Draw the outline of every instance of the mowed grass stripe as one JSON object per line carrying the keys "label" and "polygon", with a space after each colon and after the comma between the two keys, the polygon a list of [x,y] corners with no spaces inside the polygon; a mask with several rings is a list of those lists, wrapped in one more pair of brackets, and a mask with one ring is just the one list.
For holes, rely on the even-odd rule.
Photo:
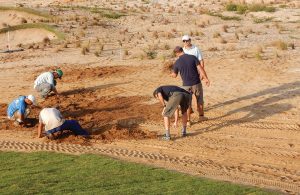
{"label": "mowed grass stripe", "polygon": [[219,182],[192,176],[157,168],[146,166],[139,164],[125,162],[97,155],[88,154],[79,156],[45,152],[28,153],[6,152],[0,152],[0,170],[1,174],[0,181],[0,194],[67,194],[65,193],[73,194],[210,194],[277,194],[257,188],[238,185],[225,182]]}

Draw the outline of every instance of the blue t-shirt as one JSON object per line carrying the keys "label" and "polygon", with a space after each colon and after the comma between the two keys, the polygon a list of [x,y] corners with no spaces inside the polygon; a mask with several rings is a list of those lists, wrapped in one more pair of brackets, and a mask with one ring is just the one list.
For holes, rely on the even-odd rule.
{"label": "blue t-shirt", "polygon": [[17,110],[20,114],[25,114],[25,112],[27,105],[25,102],[25,100],[26,96],[20,96],[11,103],[9,105],[7,111],[7,115],[10,117],[12,117]]}
{"label": "blue t-shirt", "polygon": [[197,67],[200,63],[198,59],[194,56],[192,55],[184,54],[178,58],[176,61],[173,68],[174,73],[178,74],[179,71],[183,82],[183,86],[192,86],[200,83],[201,82]]}

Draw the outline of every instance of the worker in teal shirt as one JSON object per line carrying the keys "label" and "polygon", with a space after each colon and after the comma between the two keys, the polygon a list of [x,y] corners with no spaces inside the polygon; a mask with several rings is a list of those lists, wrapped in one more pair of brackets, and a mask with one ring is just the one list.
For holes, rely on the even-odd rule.
{"label": "worker in teal shirt", "polygon": [[8,118],[15,121],[15,124],[20,125],[24,124],[25,117],[26,119],[30,112],[28,105],[36,105],[36,101],[34,96],[33,95],[29,95],[27,96],[20,96],[12,102],[9,105],[7,111]]}

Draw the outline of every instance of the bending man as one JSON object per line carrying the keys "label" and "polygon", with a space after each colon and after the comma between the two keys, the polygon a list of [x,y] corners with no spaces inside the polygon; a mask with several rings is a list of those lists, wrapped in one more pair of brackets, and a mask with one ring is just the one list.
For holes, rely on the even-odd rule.
{"label": "bending man", "polygon": [[170,119],[180,104],[180,106],[182,114],[182,136],[186,136],[187,116],[187,111],[190,105],[191,99],[191,94],[185,90],[177,86],[160,86],[162,87],[159,87],[153,92],[153,96],[158,99],[163,107],[162,115],[164,118],[164,124],[166,133],[163,138],[165,140],[169,140],[171,139],[170,132]]}
{"label": "bending man", "polygon": [[54,134],[58,132],[62,132],[65,130],[69,130],[73,132],[76,135],[87,137],[89,136],[89,133],[83,129],[82,128],[76,120],[64,120],[60,112],[60,111],[55,108],[45,108],[41,110],[39,117],[38,133],[38,137],[41,138],[42,136],[42,131],[44,128],[46,135],[50,138],[55,138]]}

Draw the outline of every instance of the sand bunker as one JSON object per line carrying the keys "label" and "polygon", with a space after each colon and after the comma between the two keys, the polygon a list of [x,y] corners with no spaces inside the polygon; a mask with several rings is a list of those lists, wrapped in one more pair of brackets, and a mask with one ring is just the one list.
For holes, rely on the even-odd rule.
{"label": "sand bunker", "polygon": [[5,28],[7,24],[8,25],[12,26],[19,25],[25,23],[32,23],[36,22],[41,19],[42,19],[42,17],[27,13],[23,12],[15,11],[0,11],[0,28]]}
{"label": "sand bunker", "polygon": [[[23,30],[18,30],[10,32],[10,43],[11,47],[15,47],[19,44],[28,44],[42,42],[44,38],[48,37],[50,40],[55,39],[57,38],[55,34],[46,30],[42,29],[21,29]],[[6,49],[6,45],[8,44],[8,38],[7,33],[2,33],[4,34],[0,34],[0,44],[1,48],[0,49]]]}

